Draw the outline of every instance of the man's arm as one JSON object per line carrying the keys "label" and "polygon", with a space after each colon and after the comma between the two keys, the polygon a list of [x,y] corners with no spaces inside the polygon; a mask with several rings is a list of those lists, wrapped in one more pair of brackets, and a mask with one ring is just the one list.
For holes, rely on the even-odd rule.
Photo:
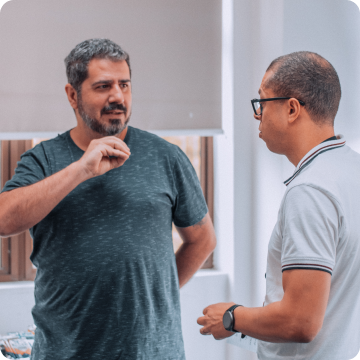
{"label": "man's arm", "polygon": [[195,225],[183,228],[176,227],[183,241],[183,243],[176,253],[176,259],[179,281],[180,288],[187,283],[194,274],[202,265],[215,248],[216,244],[216,238],[212,222],[208,213],[207,213],[203,219]]}
{"label": "man's arm", "polygon": [[[302,270],[290,270],[284,271],[282,276],[284,293],[283,300],[270,304],[264,307],[256,308],[237,307],[234,311],[235,324],[234,329],[242,333],[261,340],[278,343],[285,342],[290,342],[307,343],[313,340],[322,327],[329,296],[331,279],[331,275],[324,271],[300,269]],[[233,303],[222,303],[209,306],[203,310],[205,316],[198,318],[198,324],[205,326],[199,331],[203,334],[211,334],[217,339],[221,339],[235,334],[225,330],[222,321],[223,314]]]}
{"label": "man's arm", "polygon": [[80,160],[71,164],[66,168],[53,175],[34,184],[9,191],[0,194],[0,236],[7,237],[25,231],[39,222],[50,213],[53,208],[67,195],[82,182],[91,178],[102,174],[114,168],[121,166],[128,159],[130,152],[126,144],[121,140],[115,137],[108,137],[96,140],[93,140]]}

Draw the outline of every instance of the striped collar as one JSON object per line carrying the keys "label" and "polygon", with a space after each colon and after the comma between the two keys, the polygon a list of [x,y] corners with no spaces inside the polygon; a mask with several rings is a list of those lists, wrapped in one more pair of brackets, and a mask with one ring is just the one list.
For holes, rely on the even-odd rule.
{"label": "striped collar", "polygon": [[290,178],[285,181],[284,182],[284,183],[287,187],[293,179],[307,166],[319,155],[327,151],[335,149],[344,146],[346,142],[343,135],[336,135],[337,139],[336,140],[332,140],[321,143],[309,151],[301,160],[295,169],[294,173]]}

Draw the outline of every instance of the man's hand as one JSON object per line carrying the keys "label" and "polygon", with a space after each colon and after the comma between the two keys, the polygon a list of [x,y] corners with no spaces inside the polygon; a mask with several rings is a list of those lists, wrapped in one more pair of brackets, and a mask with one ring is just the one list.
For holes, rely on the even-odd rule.
{"label": "man's hand", "polygon": [[204,316],[198,318],[197,323],[203,326],[200,330],[201,335],[212,335],[216,340],[220,340],[234,335],[234,332],[227,331],[224,327],[223,322],[223,316],[226,310],[230,308],[230,307],[236,303],[231,302],[229,303],[220,303],[208,306],[203,311]]}
{"label": "man's hand", "polygon": [[115,168],[122,166],[129,157],[131,153],[127,145],[119,138],[113,136],[92,140],[84,154],[78,162],[78,163],[86,173],[89,178],[101,175]]}
{"label": "man's hand", "polygon": [[64,169],[34,184],[16,189],[0,194],[0,237],[8,237],[20,233],[38,223],[67,195],[82,182],[96,176],[101,175],[112,169],[116,168],[123,165],[130,155],[130,151],[126,144],[121,140],[115,137],[107,137],[93,140],[80,160],[71,164]]}

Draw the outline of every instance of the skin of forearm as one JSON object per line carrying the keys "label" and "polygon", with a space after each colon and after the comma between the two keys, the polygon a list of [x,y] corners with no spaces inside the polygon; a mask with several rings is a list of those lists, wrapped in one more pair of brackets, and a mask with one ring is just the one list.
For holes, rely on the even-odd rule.
{"label": "skin of forearm", "polygon": [[316,328],[302,316],[294,309],[289,309],[280,301],[268,305],[264,307],[252,308],[239,307],[234,310],[235,323],[235,330],[264,341],[279,343],[295,342],[304,343],[310,342],[316,335],[319,329]]}
{"label": "skin of forearm", "polygon": [[20,233],[30,228],[45,218],[58,203],[75,188],[81,183],[89,178],[89,174],[76,162],[64,169],[34,184],[16,189],[0,194],[0,236],[6,237]]}
{"label": "skin of forearm", "polygon": [[209,235],[204,237],[201,241],[197,241],[189,243],[183,243],[179,249],[176,253],[176,261],[178,273],[179,283],[180,288],[186,284],[200,267],[202,266],[208,257],[212,252],[215,248],[216,242],[215,236]]}

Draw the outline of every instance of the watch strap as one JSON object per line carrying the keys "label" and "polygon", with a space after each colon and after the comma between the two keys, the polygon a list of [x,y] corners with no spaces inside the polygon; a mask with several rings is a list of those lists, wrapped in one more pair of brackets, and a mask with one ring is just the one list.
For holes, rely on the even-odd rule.
{"label": "watch strap", "polygon": [[239,331],[235,330],[233,326],[234,326],[234,320],[235,320],[233,312],[237,307],[241,306],[243,305],[234,304],[236,305],[231,306],[230,308],[225,311],[233,313],[232,314],[233,319],[233,323],[231,329],[232,332],[237,332]]}
{"label": "watch strap", "polygon": [[240,306],[241,306],[243,305],[238,305],[236,304],[230,307],[230,308],[225,311],[228,311],[233,312],[234,309]]}

